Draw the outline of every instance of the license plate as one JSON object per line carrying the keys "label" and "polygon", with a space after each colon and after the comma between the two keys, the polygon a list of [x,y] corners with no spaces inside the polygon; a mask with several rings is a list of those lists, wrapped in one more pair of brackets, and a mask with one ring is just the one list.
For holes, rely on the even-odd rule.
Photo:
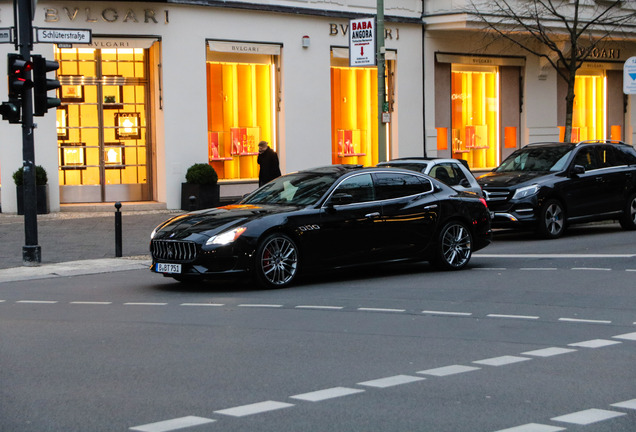
{"label": "license plate", "polygon": [[160,273],[181,273],[181,264],[158,263],[157,263],[156,266],[156,271]]}

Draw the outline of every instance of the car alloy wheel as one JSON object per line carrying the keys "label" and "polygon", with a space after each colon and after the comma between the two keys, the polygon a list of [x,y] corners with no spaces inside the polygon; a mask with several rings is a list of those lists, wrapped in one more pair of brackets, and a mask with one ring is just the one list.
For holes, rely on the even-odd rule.
{"label": "car alloy wheel", "polygon": [[472,236],[468,228],[460,222],[453,221],[446,224],[440,232],[438,247],[438,254],[435,260],[435,264],[441,268],[451,270],[458,270],[464,268],[468,263],[472,254]]}
{"label": "car alloy wheel", "polygon": [[564,233],[565,227],[565,212],[560,202],[556,200],[548,200],[542,208],[540,220],[540,227],[539,228],[541,233],[544,238],[553,239],[560,237]]}
{"label": "car alloy wheel", "polygon": [[296,276],[298,271],[299,261],[299,254],[298,249],[294,241],[288,236],[281,234],[272,234],[261,243],[257,251],[256,258],[256,274],[260,283],[267,287],[285,287],[292,283]]}
{"label": "car alloy wheel", "polygon": [[632,230],[636,229],[636,194],[632,194],[627,201],[625,206],[623,215],[619,220],[620,224],[623,229]]}

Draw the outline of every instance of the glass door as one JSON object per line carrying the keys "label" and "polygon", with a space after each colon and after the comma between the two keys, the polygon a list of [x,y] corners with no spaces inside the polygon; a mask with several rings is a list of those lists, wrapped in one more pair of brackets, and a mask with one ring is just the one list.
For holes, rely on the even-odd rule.
{"label": "glass door", "polygon": [[148,67],[146,50],[139,48],[129,49],[58,49],[55,54],[59,63],[58,78],[62,86],[60,90],[61,105],[57,110],[57,126],[59,161],[60,199],[62,203],[127,201],[151,200],[149,169],[148,111]]}

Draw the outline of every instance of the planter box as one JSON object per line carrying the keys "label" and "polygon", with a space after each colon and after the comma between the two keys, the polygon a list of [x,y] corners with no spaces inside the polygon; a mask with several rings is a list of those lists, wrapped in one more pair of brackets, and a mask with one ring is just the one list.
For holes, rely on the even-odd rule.
{"label": "planter box", "polygon": [[[203,185],[186,183],[182,183],[181,194],[181,209],[187,211],[194,210],[198,210],[215,207],[219,206],[220,198],[220,187],[218,183],[213,185]],[[189,201],[191,196],[197,197],[193,204]]]}
{"label": "planter box", "polygon": [[[37,207],[37,214],[46,214],[50,213],[49,201],[48,192],[48,185],[36,185]],[[18,215],[24,215],[24,207],[23,186],[17,186],[17,197]]]}

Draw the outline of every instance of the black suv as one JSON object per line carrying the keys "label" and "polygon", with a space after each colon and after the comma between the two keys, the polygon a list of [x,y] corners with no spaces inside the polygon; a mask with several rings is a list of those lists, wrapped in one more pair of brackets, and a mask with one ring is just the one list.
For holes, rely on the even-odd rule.
{"label": "black suv", "polygon": [[633,147],[617,141],[585,141],[576,144],[564,143],[540,143],[528,145],[516,151],[503,161],[498,168],[478,178],[493,218],[492,227],[533,228],[545,238],[559,238],[568,224],[607,219],[617,219],[623,228],[630,230],[636,229],[636,152]]}

